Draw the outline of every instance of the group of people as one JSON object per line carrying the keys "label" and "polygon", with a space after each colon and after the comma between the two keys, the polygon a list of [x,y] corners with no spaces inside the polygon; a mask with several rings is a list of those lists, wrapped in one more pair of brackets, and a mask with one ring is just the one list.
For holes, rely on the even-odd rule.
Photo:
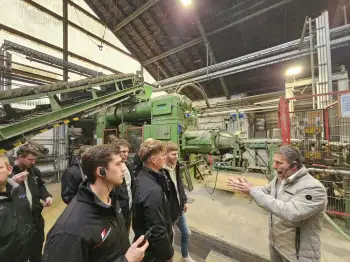
{"label": "group of people", "polygon": [[[179,150],[176,144],[172,142],[165,143],[154,139],[148,139],[140,147],[138,153],[130,164],[128,158],[130,144],[124,139],[112,139],[109,144],[94,146],[85,146],[80,149],[80,159],[75,160],[62,176],[62,198],[68,206],[48,234],[44,251],[43,261],[48,262],[61,261],[65,259],[69,261],[160,261],[172,261],[174,254],[174,227],[178,227],[181,234],[181,242],[183,261],[194,261],[189,255],[188,248],[190,232],[184,214],[187,210],[187,199],[182,181],[178,162]],[[128,244],[131,225],[135,236],[132,245]],[[144,234],[151,229],[148,239],[144,242]]]}
{"label": "group of people", "polygon": [[0,261],[31,262],[40,262],[42,258],[42,251],[44,240],[44,220],[41,213],[44,208],[50,206],[53,200],[51,195],[47,190],[40,171],[35,165],[37,156],[37,152],[36,148],[29,144],[23,144],[17,151],[17,157],[12,164],[6,155],[0,155]]}
{"label": "group of people", "polygon": [[[73,161],[62,177],[62,199],[68,205],[47,235],[43,256],[42,251],[44,239],[44,220],[41,214],[42,208],[52,205],[52,196],[48,193],[41,176],[39,169],[35,168],[36,152],[31,145],[26,144],[19,148],[16,161],[12,165],[4,154],[0,156],[0,261],[36,262],[77,261],[98,261],[159,262],[172,261],[174,254],[174,230],[177,226],[181,234],[181,248],[183,261],[193,261],[188,252],[190,231],[186,223],[187,199],[180,175],[180,168],[178,163],[179,151],[177,145],[171,142],[166,143],[153,139],[146,140],[140,147],[131,164],[127,162],[130,145],[126,140],[116,139],[109,144],[80,147],[80,158]],[[270,213],[270,256],[272,262],[299,261],[320,261],[320,234],[322,221],[327,203],[327,194],[322,184],[308,173],[302,162],[302,157],[298,149],[288,146],[281,146],[275,154],[273,160],[277,175],[267,186],[255,187],[244,179],[229,179],[227,184],[236,190],[249,194],[258,205]],[[129,239],[131,226],[135,235],[131,245]]]}

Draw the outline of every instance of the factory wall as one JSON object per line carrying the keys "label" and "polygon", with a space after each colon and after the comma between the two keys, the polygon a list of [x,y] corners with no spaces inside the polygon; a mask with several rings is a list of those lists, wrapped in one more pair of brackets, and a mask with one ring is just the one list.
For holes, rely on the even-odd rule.
{"label": "factory wall", "polygon": [[[63,49],[63,22],[34,7],[24,0],[0,0],[1,11],[0,24],[5,25],[0,27],[0,46],[4,40],[8,40],[44,53],[63,59],[63,54],[58,51],[39,44],[33,41],[27,39],[17,33],[10,32],[5,27],[12,29],[39,39]],[[124,53],[104,44],[101,51],[98,46],[102,43],[98,40],[93,38],[73,27],[69,25],[68,32],[68,47],[69,51],[83,57],[123,73],[136,73],[141,67],[139,62]],[[39,143],[45,145],[50,151],[49,155],[54,156],[56,161],[38,164],[42,172],[53,171],[60,173],[64,170],[67,164],[67,126],[63,126],[46,131],[32,139]],[[69,4],[68,9],[68,17],[70,21],[111,43],[125,52],[131,54],[128,50],[109,29],[104,26]],[[58,81],[63,81],[63,73],[61,69],[56,68],[33,61],[22,55],[13,53],[12,56],[13,61],[24,65],[12,64],[12,67],[28,72],[35,73],[55,79]],[[63,17],[63,0],[32,0],[36,3],[52,11]],[[80,65],[105,74],[112,74],[112,72],[100,67],[70,56],[68,61]],[[94,13],[83,0],[71,0],[75,3],[93,15],[97,17]],[[69,79],[71,81],[80,79],[84,76],[69,72]],[[154,82],[153,77],[144,69],[144,77],[146,82]],[[13,81],[11,88],[17,88],[21,85],[31,85]],[[16,149],[7,152],[11,156],[16,156]],[[28,68],[28,66],[34,67],[49,71],[47,72]],[[48,99],[41,99],[39,103],[48,103]]]}
{"label": "factory wall", "polygon": [[[63,27],[61,21],[39,10],[22,0],[0,0],[0,4],[2,11],[0,18],[0,23],[14,29],[45,41],[58,47],[63,48]],[[98,47],[101,42],[70,26],[69,27],[68,41],[69,51],[124,73],[136,73],[141,67],[139,62],[123,53],[108,46],[104,45],[101,52]],[[129,53],[125,46],[115,37],[111,31],[70,5],[68,7],[68,16],[70,21],[99,36],[110,42],[121,49]],[[0,44],[6,39],[14,42],[57,57],[63,58],[63,54],[55,50],[43,46],[3,30],[0,30]],[[62,16],[62,0],[36,0],[33,1]],[[77,59],[69,56],[69,61],[106,74],[111,74],[110,71]],[[20,63],[48,70],[47,66],[31,61],[20,55],[14,55],[13,60]],[[89,12],[93,13],[83,0],[72,0],[77,4]],[[62,80],[62,70],[49,67],[49,70],[58,74],[55,78]],[[153,77],[146,71],[144,71],[145,82],[154,82]],[[70,73],[70,80],[77,80],[82,76]]]}

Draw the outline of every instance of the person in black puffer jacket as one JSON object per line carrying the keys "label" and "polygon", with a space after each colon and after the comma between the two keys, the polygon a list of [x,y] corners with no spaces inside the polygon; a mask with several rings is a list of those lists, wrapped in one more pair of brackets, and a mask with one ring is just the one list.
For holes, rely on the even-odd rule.
{"label": "person in black puffer jacket", "polygon": [[75,157],[72,161],[70,165],[65,171],[62,176],[61,183],[61,196],[63,201],[68,205],[78,192],[79,185],[85,180],[85,176],[82,170],[81,165],[81,156],[92,146],[84,145],[79,148],[79,157]]}
{"label": "person in black puffer jacket", "polygon": [[25,193],[24,189],[18,185],[15,181],[8,177],[12,170],[12,166],[10,166],[8,159],[5,155],[0,155],[0,261],[23,262],[27,262],[29,257],[29,244],[31,239],[31,235],[33,231],[33,222],[28,200]]}

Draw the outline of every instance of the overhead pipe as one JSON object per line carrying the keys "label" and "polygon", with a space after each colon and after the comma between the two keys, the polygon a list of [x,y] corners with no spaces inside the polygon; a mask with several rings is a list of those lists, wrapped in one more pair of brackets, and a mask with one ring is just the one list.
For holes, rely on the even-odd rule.
{"label": "overhead pipe", "polygon": [[308,168],[307,170],[308,172],[319,173],[324,173],[333,175],[350,176],[350,170],[344,170],[328,169],[324,169],[312,168]]}
{"label": "overhead pipe", "polygon": [[[215,103],[215,107],[218,107],[231,106],[235,104],[241,104],[242,102],[258,99],[260,100],[265,98],[266,97],[270,98],[273,97],[278,97],[283,96],[285,95],[285,91],[277,91],[279,92],[274,92],[256,95],[243,97],[235,98],[229,100],[221,101]],[[197,105],[197,103],[195,100],[193,103],[195,107],[199,109],[203,108],[203,106],[201,105]],[[209,101],[212,105],[214,102],[215,97],[214,99],[209,99]]]}
{"label": "overhead pipe", "polygon": [[[274,111],[279,107],[277,106],[267,106],[265,107],[261,107],[249,108],[235,109],[237,110],[236,111],[241,112],[248,112],[252,111],[265,110]],[[224,115],[230,114],[235,112],[235,110],[229,110],[227,111],[215,112],[211,112],[199,114],[198,115],[199,118],[208,117]]]}
{"label": "overhead pipe", "polygon": [[[283,44],[259,51],[246,55],[226,61],[207,67],[196,70],[173,77],[162,80],[154,83],[155,86],[159,86],[159,89],[167,89],[167,86],[182,81],[202,75],[206,75],[208,72],[211,73],[238,65],[254,61],[260,59],[268,57],[274,55],[288,52],[298,50],[300,39],[292,41]],[[330,35],[331,39],[336,39],[349,34],[350,30],[350,24],[339,27],[330,30]],[[309,37],[305,37],[303,45],[304,44],[308,45]]]}
{"label": "overhead pipe", "polygon": [[[158,90],[169,89],[175,85],[184,84],[188,82],[201,82],[206,81],[209,79],[214,79],[220,77],[234,74],[258,68],[269,65],[302,57],[308,55],[310,51],[307,49],[301,51],[297,50],[282,54],[271,57],[266,58],[256,61],[251,62],[233,67],[217,71],[204,75],[202,75],[182,81],[172,84],[164,86]],[[350,41],[350,36],[346,36],[339,39],[336,39],[331,42],[331,47],[332,49],[344,46],[344,44],[348,44]]]}

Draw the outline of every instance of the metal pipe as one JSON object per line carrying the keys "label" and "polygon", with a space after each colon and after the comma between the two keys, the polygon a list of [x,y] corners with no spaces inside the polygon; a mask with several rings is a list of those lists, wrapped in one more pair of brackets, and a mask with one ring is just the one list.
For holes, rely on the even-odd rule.
{"label": "metal pipe", "polygon": [[[266,97],[270,98],[274,96],[277,97],[284,96],[285,92],[283,91],[278,91],[280,92],[275,92],[250,96],[239,98],[234,98],[229,100],[221,101],[215,103],[215,98],[213,99],[209,99],[209,101],[213,107],[213,103],[215,106],[216,107],[227,106],[231,106],[235,104],[241,104],[242,102],[258,99],[260,100],[265,98]],[[193,104],[193,106],[199,109],[202,108],[204,108],[204,105],[198,104],[198,102],[200,103],[203,101],[194,101]]]}
{"label": "metal pipe", "polygon": [[[289,51],[298,50],[300,39],[292,41],[283,44],[259,51],[243,56],[209,66],[209,73],[210,73],[227,68],[237,65],[253,61],[259,59],[278,54],[287,52]],[[194,77],[208,73],[207,72],[207,68],[202,68],[181,75],[170,78],[154,83],[155,86],[164,86]],[[350,25],[344,25],[330,30],[331,38],[336,39],[340,37],[348,35],[350,31]],[[309,41],[309,37],[305,37],[304,42],[306,46]]]}
{"label": "metal pipe", "polygon": [[204,90],[200,87],[192,83],[187,83],[189,84],[185,84],[179,87],[179,88],[174,92],[179,93],[184,89],[188,87],[191,87],[198,91],[202,96],[203,98],[206,102],[206,104],[208,108],[210,107],[209,102],[208,96],[207,95]]}
{"label": "metal pipe", "polygon": [[334,223],[332,219],[326,214],[324,216],[327,222],[329,222],[332,227],[341,235],[348,241],[350,242],[350,238],[347,234],[343,232],[339,226]]}
{"label": "metal pipe", "polygon": [[350,176],[350,170],[344,170],[328,169],[322,169],[312,168],[308,168],[307,170],[308,172],[319,173],[324,173],[333,175]]}
{"label": "metal pipe", "polygon": [[[324,21],[325,33],[324,31],[325,37],[326,46],[325,50],[327,59],[327,72],[326,72],[328,83],[328,91],[326,92],[331,92],[333,91],[332,76],[332,70],[331,53],[331,49],[330,45],[331,45],[330,37],[329,20],[329,15],[327,10],[325,13],[324,11]],[[327,105],[329,102],[329,97],[327,97]]]}
{"label": "metal pipe", "polygon": [[344,24],[346,24],[348,23],[347,19],[348,21],[347,16],[347,7],[345,4],[343,7],[344,22]]}
{"label": "metal pipe", "polygon": [[[209,74],[210,79],[214,79],[220,77],[234,74],[245,71],[250,70],[269,65],[297,58],[302,57],[309,54],[309,50],[304,50],[300,51],[296,50],[290,52],[266,58],[256,61],[221,70],[215,71]],[[208,78],[206,75],[199,75],[199,76],[188,79],[178,82],[174,82],[170,84],[156,90],[166,90],[173,87],[190,82],[202,82],[207,80]],[[337,48],[342,46],[346,43],[347,45],[350,41],[350,36],[346,36],[339,39],[332,40],[332,48]]]}
{"label": "metal pipe", "polygon": [[[229,114],[234,112],[234,110],[227,110],[229,111],[215,112],[211,112],[199,114],[198,115],[199,118],[214,116],[217,116]],[[240,112],[247,112],[261,110],[269,109],[274,111],[279,106],[267,106],[265,107],[248,108],[236,109]]]}
{"label": "metal pipe", "polygon": [[64,63],[63,72],[63,81],[66,82],[69,80],[68,71],[68,65],[67,67],[68,61],[68,17],[68,0],[63,0],[63,24],[62,22],[63,30],[63,65]]}
{"label": "metal pipe", "polygon": [[[310,60],[311,66],[312,84],[312,94],[314,95],[316,94],[315,83],[315,78],[314,61],[314,45],[313,43],[314,39],[314,35],[312,27],[312,20],[310,17],[308,20],[309,26],[310,44]],[[313,109],[316,109],[315,104],[315,97],[313,97]]]}

